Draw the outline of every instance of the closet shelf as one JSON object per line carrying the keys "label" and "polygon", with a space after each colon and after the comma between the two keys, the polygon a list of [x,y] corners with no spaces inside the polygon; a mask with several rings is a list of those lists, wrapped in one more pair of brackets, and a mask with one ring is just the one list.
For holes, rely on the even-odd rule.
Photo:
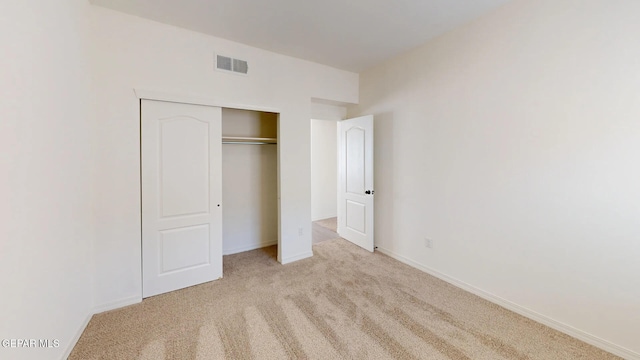
{"label": "closet shelf", "polygon": [[234,137],[222,136],[222,144],[277,144],[277,138],[250,137]]}

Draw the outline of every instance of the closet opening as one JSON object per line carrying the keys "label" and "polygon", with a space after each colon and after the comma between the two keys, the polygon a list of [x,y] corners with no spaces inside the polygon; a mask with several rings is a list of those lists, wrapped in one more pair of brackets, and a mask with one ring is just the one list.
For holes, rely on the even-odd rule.
{"label": "closet opening", "polygon": [[226,256],[243,252],[260,249],[276,263],[278,258],[279,219],[278,152],[278,113],[226,108],[222,108],[222,201],[224,205],[222,218],[223,266],[223,273],[227,271]]}

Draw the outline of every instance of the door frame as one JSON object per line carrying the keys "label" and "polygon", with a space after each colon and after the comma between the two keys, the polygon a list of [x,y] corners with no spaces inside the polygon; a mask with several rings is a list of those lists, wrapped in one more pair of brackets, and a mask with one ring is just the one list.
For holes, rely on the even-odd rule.
{"label": "door frame", "polygon": [[[281,111],[277,108],[255,105],[228,102],[215,98],[198,95],[176,92],[178,93],[134,88],[134,93],[138,100],[138,121],[140,128],[140,137],[138,140],[138,146],[140,158],[139,177],[141,188],[142,184],[142,148],[142,119],[141,115],[142,107],[142,100],[150,100],[170,102],[197,105],[255,111],[269,112],[277,114],[277,138],[280,139],[280,117]],[[281,154],[279,140],[277,145],[277,202],[278,212],[277,261],[282,263],[281,218],[281,187],[280,160]],[[140,209],[142,209],[142,190],[140,187]],[[142,232],[140,232],[140,247],[142,250]],[[140,264],[141,276],[141,284],[143,271],[141,260]],[[142,213],[140,213],[140,224],[142,229]],[[141,300],[143,295],[141,286],[140,295]]]}

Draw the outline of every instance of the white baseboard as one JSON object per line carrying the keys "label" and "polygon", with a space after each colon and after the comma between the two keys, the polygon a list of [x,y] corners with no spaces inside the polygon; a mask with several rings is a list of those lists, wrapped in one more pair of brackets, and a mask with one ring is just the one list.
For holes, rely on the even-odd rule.
{"label": "white baseboard", "polygon": [[457,279],[425,266],[415,261],[393,252],[384,248],[378,247],[378,251],[399,261],[429,274],[453,285],[476,295],[482,298],[528,318],[540,323],[599,348],[629,360],[640,360],[640,354],[636,352],[623,347],[558,321],[500,297],[473,286]]}
{"label": "white baseboard", "polygon": [[335,218],[337,217],[337,214],[331,214],[333,215],[325,216],[321,216],[314,218],[312,218],[312,222],[323,220],[325,220]]}
{"label": "white baseboard", "polygon": [[295,256],[282,259],[281,264],[285,265],[293,262],[312,257],[313,256],[313,252],[311,250],[310,252],[306,252]]}
{"label": "white baseboard", "polygon": [[85,319],[81,325],[78,329],[73,337],[69,343],[66,349],[61,358],[63,360],[67,360],[71,353],[91,319],[93,315],[94,314],[90,312],[86,315]]}
{"label": "white baseboard", "polygon": [[265,247],[276,245],[278,244],[277,240],[275,241],[245,246],[233,248],[228,250],[223,251],[223,255],[229,255],[238,253],[248,251],[259,249]]}
{"label": "white baseboard", "polygon": [[104,304],[94,307],[93,312],[94,314],[98,314],[104,312],[112,310],[131,305],[139,303],[143,300],[141,296],[135,296],[119,300]]}

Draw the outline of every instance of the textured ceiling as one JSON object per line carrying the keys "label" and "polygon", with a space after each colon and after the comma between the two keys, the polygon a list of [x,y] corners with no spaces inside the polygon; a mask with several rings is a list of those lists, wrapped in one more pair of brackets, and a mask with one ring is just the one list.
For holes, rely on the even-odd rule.
{"label": "textured ceiling", "polygon": [[511,0],[330,0],[316,1],[294,0],[116,0],[90,0],[94,4],[157,21],[189,29],[275,52],[320,63],[341,69],[359,72],[423,43],[488,12]]}

